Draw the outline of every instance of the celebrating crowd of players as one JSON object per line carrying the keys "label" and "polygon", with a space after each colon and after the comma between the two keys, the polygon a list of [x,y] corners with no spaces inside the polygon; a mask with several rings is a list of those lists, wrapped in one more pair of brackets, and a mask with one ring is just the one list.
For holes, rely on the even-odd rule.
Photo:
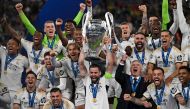
{"label": "celebrating crowd of players", "polygon": [[[6,18],[1,18],[1,24],[6,33],[10,34],[11,38],[7,43],[6,47],[0,45],[1,72],[0,91],[0,109],[86,109],[113,109],[114,99],[117,99],[117,109],[144,109],[148,108],[155,109],[190,109],[189,91],[190,87],[190,39],[190,24],[188,24],[183,12],[182,0],[171,1],[170,4],[173,10],[173,23],[168,30],[161,30],[162,23],[157,16],[153,16],[147,17],[147,9],[146,5],[140,5],[139,9],[143,14],[141,28],[134,34],[132,35],[131,24],[127,22],[123,22],[117,27],[115,27],[115,32],[120,43],[116,43],[115,39],[106,35],[102,38],[102,49],[100,53],[101,62],[91,62],[84,60],[88,53],[88,39],[82,35],[82,29],[78,27],[87,6],[87,12],[92,12],[92,0],[86,0],[86,4],[80,3],[80,10],[74,20],[66,20],[64,31],[62,30],[63,20],[59,18],[55,21],[47,20],[44,24],[44,29],[43,33],[37,30],[28,19],[23,11],[23,5],[19,3],[15,5],[17,11],[22,22],[29,32],[33,37],[33,41],[26,40],[7,23]],[[173,37],[179,28],[182,33],[182,37],[181,50],[174,46]],[[27,58],[19,53],[22,46],[27,52]],[[26,75],[23,82],[23,74]],[[106,64],[100,63],[104,60]]]}

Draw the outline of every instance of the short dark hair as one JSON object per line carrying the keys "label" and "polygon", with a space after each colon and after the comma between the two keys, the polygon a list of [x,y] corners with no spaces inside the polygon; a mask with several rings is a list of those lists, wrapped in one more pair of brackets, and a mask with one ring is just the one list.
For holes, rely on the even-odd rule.
{"label": "short dark hair", "polygon": [[31,70],[30,70],[26,73],[26,77],[30,74],[34,75],[37,80],[37,75]]}
{"label": "short dark hair", "polygon": [[171,37],[174,36],[169,30],[162,30],[161,33],[164,32],[168,32]]}
{"label": "short dark hair", "polygon": [[92,68],[98,68],[98,69],[101,73],[101,68],[98,64],[94,63],[92,63],[89,68],[89,69]]}
{"label": "short dark hair", "polygon": [[46,56],[50,56],[50,51],[48,51],[44,53],[44,58]]}
{"label": "short dark hair", "polygon": [[155,67],[154,69],[153,67],[153,72],[154,70],[158,70],[162,71],[162,72],[164,76],[164,72],[163,68],[159,67]]}
{"label": "short dark hair", "polygon": [[189,74],[190,72],[190,68],[189,68],[186,66],[182,66],[178,69],[180,70],[185,69]]}
{"label": "short dark hair", "polygon": [[70,19],[68,20],[66,20],[65,25],[67,23],[71,23],[76,27],[77,26],[76,22]]}
{"label": "short dark hair", "polygon": [[54,89],[53,87],[50,91],[50,93],[54,92],[58,92],[62,93],[60,89],[56,87]]}
{"label": "short dark hair", "polygon": [[19,45],[20,45],[20,41],[17,39],[13,37],[14,38],[12,38],[8,40],[13,40]]}
{"label": "short dark hair", "polygon": [[142,32],[137,32],[136,31],[135,36],[141,34],[139,35],[143,35],[145,38],[146,35]]}

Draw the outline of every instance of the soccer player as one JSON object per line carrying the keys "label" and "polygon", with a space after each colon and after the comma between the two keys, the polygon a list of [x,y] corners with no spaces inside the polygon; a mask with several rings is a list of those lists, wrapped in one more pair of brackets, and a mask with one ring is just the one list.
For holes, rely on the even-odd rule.
{"label": "soccer player", "polygon": [[[129,58],[131,59],[128,59],[132,62],[134,60],[138,60],[142,65],[142,74],[140,75],[145,76],[147,72],[147,65],[149,61],[150,57],[152,53],[151,51],[146,48],[146,38],[144,34],[140,32],[137,32],[134,37],[134,39],[135,47],[133,48],[131,56]],[[130,65],[126,65],[129,67],[127,68],[125,69],[130,69]]]}
{"label": "soccer player", "polygon": [[11,100],[11,99],[8,87],[3,83],[2,82],[1,80],[0,82],[0,109],[9,109],[10,108]]}
{"label": "soccer player", "polygon": [[184,65],[185,66],[189,66],[190,68],[190,45],[186,47],[185,47],[182,52],[183,52],[184,56],[183,66]]}
{"label": "soccer player", "polygon": [[63,97],[68,98],[66,99],[71,99],[71,90],[67,89],[65,89],[66,87],[66,85],[72,85],[67,83],[72,80],[68,78],[68,74],[67,76],[65,72],[64,74],[64,70],[60,68],[55,68],[51,61],[52,57],[51,58],[50,52],[46,52],[44,55],[44,66],[42,66],[38,72],[37,78],[39,82],[39,86],[37,87],[41,90],[44,90],[49,95],[50,90],[55,87],[59,88],[62,92],[63,93]]}
{"label": "soccer player", "polygon": [[[130,101],[136,104],[141,105],[147,108],[152,108],[153,104],[147,101],[147,100],[152,98],[155,104],[157,109],[178,109],[178,108],[176,100],[181,104],[184,105],[185,103],[185,101],[180,92],[180,91],[176,89],[178,88],[174,88],[174,87],[170,89],[170,87],[165,84],[164,79],[164,71],[163,69],[158,67],[153,70],[153,74],[152,79],[153,77],[153,83],[148,86],[146,91],[143,95],[143,97],[139,99],[135,97],[131,97],[129,94],[125,94],[124,96],[124,100],[129,101]],[[154,106],[153,108],[155,108]]]}
{"label": "soccer player", "polygon": [[17,93],[14,98],[13,105],[13,109],[29,109],[27,108],[34,109],[42,109],[44,104],[46,101],[46,93],[41,91],[41,92],[38,91],[36,86],[37,76],[34,72],[30,71],[28,73],[27,71],[26,80],[26,88],[21,89],[17,91]]}
{"label": "soccer player", "polygon": [[[9,88],[11,98],[12,100],[15,94],[18,89],[22,88],[21,77],[24,72],[25,74],[25,68],[26,70],[29,66],[29,62],[28,59],[24,56],[22,56],[19,52],[20,46],[20,42],[16,38],[12,38],[8,40],[7,47],[0,46],[0,50],[1,68],[1,79],[4,84]],[[12,30],[8,24],[7,23],[5,18],[3,22],[2,20],[3,27],[4,27],[6,32],[12,36],[15,35],[17,35],[17,32],[16,34],[14,30],[14,33],[10,31]]]}
{"label": "soccer player", "polygon": [[[59,61],[56,61],[54,58],[53,61],[53,66],[54,64],[56,68],[62,67],[63,68],[65,73],[74,81],[75,85],[76,86],[72,86],[72,84],[69,86],[75,87],[75,100],[74,98],[76,109],[82,109],[84,108],[85,100],[85,93],[84,86],[83,82],[79,73],[79,65],[78,61],[80,52],[80,48],[78,44],[74,43],[69,43],[67,47],[68,57],[67,59]],[[89,63],[85,61],[85,65],[89,65]]]}
{"label": "soccer player", "polygon": [[83,84],[84,84],[86,90],[85,105],[85,109],[94,109],[92,108],[101,109],[109,109],[108,98],[106,90],[106,78],[108,79],[110,77],[105,77],[107,76],[106,75],[111,75],[113,68],[113,64],[112,53],[108,50],[108,46],[106,55],[108,62],[107,68],[106,68],[105,76],[103,76],[102,78],[101,76],[103,72],[101,72],[101,67],[98,65],[94,63],[91,64],[89,68],[89,74],[87,68],[84,63],[85,55],[84,51],[82,49],[81,51],[79,60],[80,76],[83,80]]}
{"label": "soccer player", "polygon": [[180,84],[177,85],[177,89],[179,89],[185,100],[186,105],[180,105],[180,109],[189,109],[190,107],[190,98],[189,97],[190,93],[189,89],[190,91],[190,79],[189,81],[190,73],[190,69],[186,66],[182,66],[179,68],[178,77],[180,81]]}
{"label": "soccer player", "polygon": [[183,60],[183,55],[181,51],[177,48],[176,47],[171,45],[172,38],[170,32],[165,30],[161,32],[161,35],[162,47],[158,48],[155,50],[150,58],[148,66],[148,74],[152,75],[152,70],[154,67],[154,65],[158,67],[159,67],[163,68],[165,72],[164,72],[166,83],[167,85],[171,83],[177,83],[180,81],[175,77],[177,77],[177,73],[179,68],[182,64]]}
{"label": "soccer player", "polygon": [[74,104],[68,100],[62,97],[62,93],[60,89],[58,88],[52,88],[50,92],[50,96],[51,100],[50,100],[44,104],[44,105],[43,109],[75,109]]}

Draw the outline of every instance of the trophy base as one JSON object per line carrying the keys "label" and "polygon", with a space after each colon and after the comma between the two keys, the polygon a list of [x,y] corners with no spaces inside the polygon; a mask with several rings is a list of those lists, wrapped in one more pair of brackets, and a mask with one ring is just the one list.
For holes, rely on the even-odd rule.
{"label": "trophy base", "polygon": [[99,57],[88,56],[84,59],[92,63],[99,64],[99,63],[104,64],[106,64],[106,61],[103,59]]}

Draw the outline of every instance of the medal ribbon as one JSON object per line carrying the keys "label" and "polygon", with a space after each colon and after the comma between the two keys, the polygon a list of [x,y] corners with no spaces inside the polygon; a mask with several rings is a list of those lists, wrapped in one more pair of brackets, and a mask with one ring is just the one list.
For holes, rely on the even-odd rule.
{"label": "medal ribbon", "polygon": [[75,78],[76,78],[79,72],[79,67],[78,62],[76,62],[75,66],[73,61],[71,61],[71,67],[73,71]]}
{"label": "medal ribbon", "polygon": [[5,70],[6,70],[8,65],[9,65],[11,61],[17,57],[17,55],[8,55],[6,56],[5,65]]}
{"label": "medal ribbon", "polygon": [[168,59],[171,51],[171,47],[169,48],[168,48],[166,56],[164,54],[164,50],[162,48],[162,58],[164,63],[164,67],[167,67],[168,65]]}
{"label": "medal ribbon", "polygon": [[156,88],[156,95],[157,105],[161,105],[162,100],[164,93],[165,85],[164,85],[161,90],[160,94],[158,94],[158,90]]}
{"label": "medal ribbon", "polygon": [[48,73],[49,79],[53,87],[54,85],[55,77],[54,76],[54,72],[53,70],[51,75],[50,71],[48,71]]}
{"label": "medal ribbon", "polygon": [[161,40],[159,38],[159,44],[158,42],[157,47],[153,39],[151,40],[153,48],[156,49],[156,48],[161,46]]}
{"label": "medal ribbon", "polygon": [[36,92],[33,92],[33,96],[31,97],[30,93],[28,91],[29,101],[29,107],[33,107],[36,94]]}
{"label": "medal ribbon", "polygon": [[140,76],[138,80],[137,78],[136,83],[135,80],[133,84],[133,80],[134,80],[131,75],[130,80],[131,84],[132,92],[136,92],[137,87],[140,81],[141,81],[141,77]]}
{"label": "medal ribbon", "polygon": [[91,84],[90,87],[91,85],[91,89],[93,97],[94,98],[96,98],[98,90],[98,84],[94,85],[96,84]]}
{"label": "medal ribbon", "polygon": [[143,50],[142,55],[142,60],[140,57],[136,48],[134,48],[134,52],[137,58],[141,63],[143,66],[144,62],[145,52],[145,50]]}
{"label": "medal ribbon", "polygon": [[43,47],[42,47],[37,55],[36,54],[34,48],[32,46],[32,52],[34,56],[34,63],[37,64],[39,63],[39,58],[41,53],[43,49]]}
{"label": "medal ribbon", "polygon": [[54,37],[51,43],[50,43],[49,39],[47,39],[48,43],[48,48],[53,49],[53,46],[55,42],[55,37],[57,36],[54,36]]}
{"label": "medal ribbon", "polygon": [[188,83],[188,87],[186,92],[184,87],[183,89],[182,87],[182,91],[185,101],[187,102],[189,99],[189,95],[190,83]]}

